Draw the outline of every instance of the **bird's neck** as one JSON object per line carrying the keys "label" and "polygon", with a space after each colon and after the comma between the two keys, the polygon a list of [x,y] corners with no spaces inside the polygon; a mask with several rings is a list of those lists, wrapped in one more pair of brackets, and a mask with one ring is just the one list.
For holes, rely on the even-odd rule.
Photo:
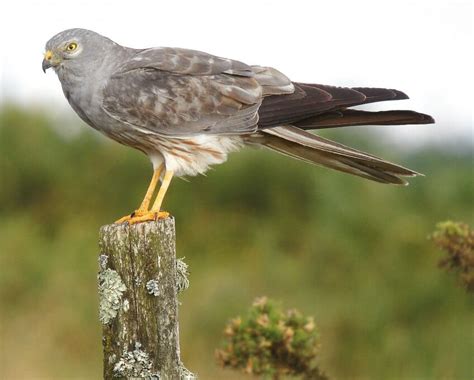
{"label": "bird's neck", "polygon": [[57,74],[62,86],[63,92],[68,101],[72,107],[79,115],[84,120],[89,124],[94,124],[90,119],[89,113],[94,112],[95,108],[102,104],[102,89],[111,75],[119,69],[119,62],[123,62],[122,57],[126,59],[128,54],[132,54],[128,50],[117,45],[117,50],[112,54],[107,54],[102,58],[94,62],[89,62],[89,69],[86,71],[76,72],[72,67],[64,68],[58,67]]}

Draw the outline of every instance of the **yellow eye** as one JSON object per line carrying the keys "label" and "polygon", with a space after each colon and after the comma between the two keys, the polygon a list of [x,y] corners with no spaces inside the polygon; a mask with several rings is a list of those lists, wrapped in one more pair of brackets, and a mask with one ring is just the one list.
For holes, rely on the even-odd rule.
{"label": "yellow eye", "polygon": [[69,44],[68,44],[66,48],[68,52],[69,51],[71,52],[74,51],[77,47],[78,46],[77,43],[73,42]]}

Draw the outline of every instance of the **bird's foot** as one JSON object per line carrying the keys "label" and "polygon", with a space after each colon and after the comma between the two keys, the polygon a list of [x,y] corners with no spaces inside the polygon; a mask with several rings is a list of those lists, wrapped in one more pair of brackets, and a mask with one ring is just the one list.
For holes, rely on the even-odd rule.
{"label": "bird's foot", "polygon": [[166,219],[169,215],[169,213],[165,211],[158,211],[160,212],[152,211],[148,211],[136,210],[131,214],[123,217],[114,222],[116,224],[127,223],[130,225],[150,221],[155,221],[159,219]]}

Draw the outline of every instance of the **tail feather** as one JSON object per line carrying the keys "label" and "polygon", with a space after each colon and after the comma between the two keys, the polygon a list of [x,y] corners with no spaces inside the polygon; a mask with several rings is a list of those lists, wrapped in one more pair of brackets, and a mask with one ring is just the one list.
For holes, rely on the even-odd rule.
{"label": "tail feather", "polygon": [[[375,112],[350,109],[349,107],[357,106],[375,102],[408,99],[406,93],[393,89],[357,87],[352,88],[293,82],[294,92],[281,95],[269,90],[259,109],[258,131],[246,138],[248,143],[262,145],[286,155],[305,161],[379,182],[403,185],[408,184],[402,177],[418,176],[419,173],[368,154],[307,132],[306,129],[317,129],[364,125],[382,125],[427,124],[434,123],[433,117],[412,111],[399,110]],[[274,86],[274,83],[262,74],[260,80],[264,85]]]}
{"label": "tail feather", "polygon": [[293,126],[282,126],[261,131],[251,137],[251,142],[260,144],[280,153],[314,164],[327,167],[378,182],[401,185],[406,185],[407,181],[401,177],[407,176],[409,177],[421,174],[414,171],[392,163],[379,158],[310,133]]}
{"label": "tail feather", "polygon": [[[262,130],[282,125],[297,125],[309,129],[314,125],[314,128],[328,128],[353,125],[384,125],[407,124],[427,124],[435,122],[432,117],[411,111],[399,111],[371,112],[348,109],[350,107],[376,102],[408,99],[407,95],[401,91],[393,89],[357,87],[352,88],[331,86],[318,84],[298,83],[294,82],[294,92],[290,94],[271,96],[265,97],[259,109],[259,129]],[[323,120],[331,120],[328,125],[321,122]]]}
{"label": "tail feather", "polygon": [[431,116],[413,111],[398,110],[373,112],[367,111],[349,109],[345,109],[326,113],[312,117],[307,118],[293,124],[299,128],[308,129],[318,129],[344,127],[349,126],[372,125],[393,125],[416,124],[427,124],[435,122]]}
{"label": "tail feather", "polygon": [[366,98],[363,104],[365,104],[382,101],[395,100],[402,100],[409,99],[408,95],[401,91],[394,89],[375,88],[367,87],[355,87],[353,89],[364,94]]}

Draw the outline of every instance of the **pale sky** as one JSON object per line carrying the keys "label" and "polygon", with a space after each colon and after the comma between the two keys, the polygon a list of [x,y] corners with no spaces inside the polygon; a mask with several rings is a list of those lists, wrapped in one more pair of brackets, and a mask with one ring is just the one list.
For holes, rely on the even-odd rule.
{"label": "pale sky", "polygon": [[346,86],[375,86],[401,89],[412,98],[402,102],[388,102],[375,107],[382,109],[392,108],[413,109],[433,115],[437,121],[437,126],[386,127],[394,140],[409,141],[415,145],[427,141],[455,143],[472,140],[472,97],[473,43],[472,32],[473,12],[471,0],[361,1],[242,0],[229,2],[208,0],[192,1],[118,1],[16,0],[3,3],[0,29],[1,65],[1,101],[17,101],[23,104],[37,103],[51,107],[52,112],[71,113],[54,73],[42,74],[41,65],[45,42],[59,31],[73,27],[92,29],[124,45],[133,47],[168,46],[191,48],[253,64],[272,66],[287,74],[292,80]]}

